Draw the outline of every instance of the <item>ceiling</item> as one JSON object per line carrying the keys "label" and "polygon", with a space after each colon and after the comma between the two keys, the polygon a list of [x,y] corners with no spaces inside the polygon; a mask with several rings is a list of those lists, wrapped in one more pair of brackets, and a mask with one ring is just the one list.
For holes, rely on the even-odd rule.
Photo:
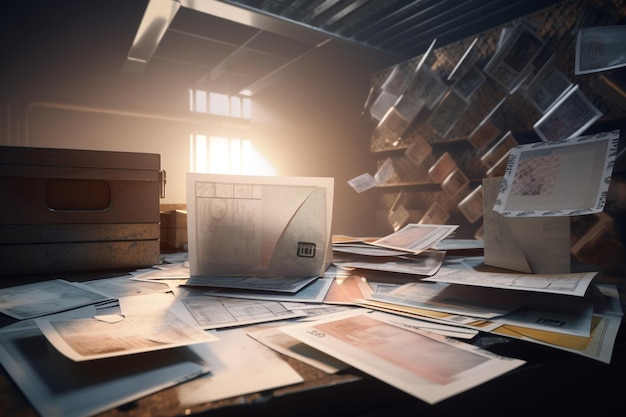
{"label": "ceiling", "polygon": [[253,0],[148,0],[127,55],[123,71],[140,74],[155,66],[184,68],[194,87],[226,92],[253,95],[274,84],[284,77],[309,69],[322,62],[327,64],[339,60],[343,63],[352,56],[366,56],[373,69],[380,69],[422,54],[435,38],[439,47],[457,41],[559,2],[554,0]]}

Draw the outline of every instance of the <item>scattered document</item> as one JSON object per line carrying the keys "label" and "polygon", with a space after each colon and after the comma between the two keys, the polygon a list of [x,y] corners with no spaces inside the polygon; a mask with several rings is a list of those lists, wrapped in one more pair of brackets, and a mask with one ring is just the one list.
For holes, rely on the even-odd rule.
{"label": "scattered document", "polygon": [[530,274],[518,273],[513,271],[491,272],[451,268],[443,266],[434,276],[423,278],[423,281],[441,282],[515,290],[570,295],[583,297],[597,272],[587,272],[560,274]]}
{"label": "scattered document", "polygon": [[363,255],[377,257],[385,257],[406,255],[406,251],[402,250],[398,250],[373,246],[364,242],[357,242],[353,243],[333,243],[334,260],[340,253],[339,258],[343,258],[343,254]]}
{"label": "scattered document", "polygon": [[601,212],[604,208],[611,175],[619,141],[619,131],[611,131],[558,142],[533,143],[511,148],[507,170],[503,178],[498,196],[493,210],[505,216],[531,217],[542,216],[571,216]]}
{"label": "scattered document", "polygon": [[594,305],[580,297],[560,296],[541,294],[536,294],[521,307],[505,315],[492,319],[496,322],[529,328],[586,337],[590,337]]}
{"label": "scattered document", "polygon": [[583,28],[578,31],[576,41],[575,74],[583,74],[614,69],[626,66],[626,45],[624,41],[626,37],[626,25],[610,25],[608,26],[602,26]]}
{"label": "scattered document", "polygon": [[326,354],[288,335],[274,326],[265,328],[253,328],[247,332],[248,335],[261,343],[278,352],[285,355],[301,361],[319,369],[326,373],[333,374],[351,367],[331,356]]}
{"label": "scattered document", "polygon": [[165,308],[161,302],[165,300],[172,304],[175,300],[170,294],[156,294],[126,297],[120,300],[122,314],[118,315],[118,319],[113,320],[109,317],[95,317],[78,319],[40,318],[35,321],[41,332],[56,349],[68,358],[78,362],[147,352],[215,341],[215,337],[204,331],[200,327],[190,324],[188,319],[183,319],[184,311],[177,312],[173,307]]}
{"label": "scattered document", "polygon": [[165,351],[146,352],[139,355],[123,356],[85,362],[75,362],[63,355],[50,345],[36,326],[0,332],[0,362],[33,407],[41,417],[84,417],[98,414],[153,393],[197,377],[210,371],[209,364],[192,351],[185,347],[169,349]]}
{"label": "scattered document", "polygon": [[181,290],[178,294],[177,299],[187,310],[193,318],[196,325],[205,330],[239,326],[302,317],[305,313],[286,309],[280,302],[263,300],[233,298],[194,294]]}
{"label": "scattered document", "polygon": [[285,360],[281,358],[271,349],[248,336],[244,328],[215,331],[218,341],[210,344],[202,344],[189,347],[199,356],[211,365],[211,373],[179,386],[177,390],[180,404],[184,406],[191,406],[257,392],[261,392],[276,388],[300,383],[304,380]]}
{"label": "scattered document", "polygon": [[500,357],[479,349],[474,346],[433,334],[398,326],[382,320],[380,314],[375,316],[363,310],[359,310],[312,322],[281,327],[282,331],[316,348],[430,404],[434,404],[521,366],[525,361]]}
{"label": "scattered document", "polygon": [[384,301],[379,301],[371,299],[365,299],[355,300],[356,304],[362,307],[410,318],[448,326],[452,326],[479,331],[488,332],[499,328],[501,324],[480,318],[449,313],[428,309],[403,305]]}
{"label": "scattered document", "polygon": [[534,130],[543,141],[551,142],[564,140],[576,137],[581,134],[604,114],[597,108],[585,95],[577,84],[567,90],[543,115],[533,126]]}
{"label": "scattered document", "polygon": [[266,291],[286,293],[295,293],[301,290],[306,286],[318,279],[318,276],[288,277],[241,276],[193,276],[186,281],[185,286],[194,287],[224,288],[242,290]]}
{"label": "scattered document", "polygon": [[387,293],[372,293],[371,298],[375,300],[444,312],[452,314],[469,316],[488,319],[505,315],[522,306],[528,297],[523,293],[500,289],[468,286],[442,283],[420,282],[414,282],[402,285]]}
{"label": "scattered document", "polygon": [[112,299],[108,295],[97,290],[81,284],[67,281],[62,279],[50,280],[26,284],[0,289],[0,312],[17,319],[21,320],[45,315]]}
{"label": "scattered document", "polygon": [[375,179],[370,173],[365,173],[349,180],[348,183],[357,193],[361,193],[369,189],[376,187],[377,183]]}
{"label": "scattered document", "polygon": [[171,264],[156,265],[151,268],[140,269],[131,273],[135,277],[153,280],[170,279],[188,279],[190,276],[190,270],[187,262],[178,262],[177,263]]}
{"label": "scattered document", "polygon": [[203,294],[221,297],[225,297],[284,302],[317,303],[322,303],[333,282],[334,278],[331,277],[319,278],[312,283],[295,293],[284,293],[274,292],[240,291],[225,289],[219,289],[202,291]]}
{"label": "scattered document", "polygon": [[143,295],[158,292],[170,291],[170,287],[166,282],[143,281],[137,280],[127,276],[122,276],[120,277],[116,277],[82,282],[83,285],[97,290],[102,293],[107,294],[112,298],[116,299],[121,297],[135,295]]}
{"label": "scattered document", "polygon": [[372,245],[414,253],[419,253],[431,247],[452,234],[458,227],[458,225],[439,225],[417,224],[411,223],[396,232],[371,242]]}
{"label": "scattered document", "polygon": [[387,272],[429,276],[435,274],[442,264],[446,253],[442,251],[425,251],[416,255],[405,255],[393,257],[354,257],[343,260],[335,260],[333,265],[343,269],[363,269]]}

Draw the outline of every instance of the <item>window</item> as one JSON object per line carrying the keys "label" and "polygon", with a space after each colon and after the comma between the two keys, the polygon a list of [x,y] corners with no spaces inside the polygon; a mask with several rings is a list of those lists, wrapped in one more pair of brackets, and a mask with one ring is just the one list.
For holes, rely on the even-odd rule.
{"label": "window", "polygon": [[[207,132],[195,132],[190,135],[190,168],[191,172],[229,174],[256,175],[276,175],[274,168],[255,149],[250,139],[242,137],[239,129],[237,134],[232,136]],[[251,99],[246,97],[232,96],[199,90],[190,90],[190,111],[212,115],[229,117],[235,120],[251,120]]]}

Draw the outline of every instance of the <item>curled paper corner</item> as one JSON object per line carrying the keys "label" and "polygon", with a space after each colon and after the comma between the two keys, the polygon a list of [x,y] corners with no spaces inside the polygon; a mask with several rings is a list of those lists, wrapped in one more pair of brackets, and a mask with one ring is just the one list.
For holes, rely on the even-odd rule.
{"label": "curled paper corner", "polygon": [[125,315],[121,314],[110,314],[106,315],[97,315],[93,317],[95,319],[104,322],[111,323],[111,324],[120,322],[124,320],[125,319]]}

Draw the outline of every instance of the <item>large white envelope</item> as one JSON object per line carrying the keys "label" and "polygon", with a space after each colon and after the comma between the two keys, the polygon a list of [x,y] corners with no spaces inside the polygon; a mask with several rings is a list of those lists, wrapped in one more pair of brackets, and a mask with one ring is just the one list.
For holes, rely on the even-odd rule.
{"label": "large white envelope", "polygon": [[570,218],[566,216],[554,217],[506,217],[492,210],[498,194],[502,177],[483,179],[483,216],[484,238],[484,262],[488,265],[517,271],[542,274],[570,272]]}
{"label": "large white envelope", "polygon": [[330,262],[331,248],[331,232],[334,178],[316,177],[283,177],[224,175],[187,173],[188,246],[191,276],[313,277],[322,275]]}

